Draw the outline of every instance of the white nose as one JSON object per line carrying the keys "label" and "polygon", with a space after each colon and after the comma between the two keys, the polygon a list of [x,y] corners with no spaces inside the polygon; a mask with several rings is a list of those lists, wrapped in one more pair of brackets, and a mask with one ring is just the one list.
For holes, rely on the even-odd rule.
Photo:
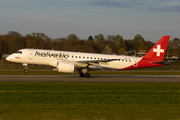
{"label": "white nose", "polygon": [[11,55],[7,57],[6,58],[7,61],[11,61],[13,56]]}
{"label": "white nose", "polygon": [[7,59],[5,60],[10,61],[10,57],[9,56],[5,58]]}

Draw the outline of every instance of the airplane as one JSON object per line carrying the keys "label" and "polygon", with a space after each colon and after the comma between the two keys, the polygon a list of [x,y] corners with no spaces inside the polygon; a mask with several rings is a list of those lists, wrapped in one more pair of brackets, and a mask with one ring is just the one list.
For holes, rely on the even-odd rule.
{"label": "airplane", "polygon": [[168,62],[163,60],[167,47],[170,37],[171,36],[163,36],[148,52],[144,57],[129,56],[119,55],[99,54],[93,53],[73,52],[67,51],[63,51],[49,50],[26,48],[28,49],[21,49],[7,57],[6,60],[11,62],[22,63],[25,68],[25,73],[29,73],[27,68],[28,64],[33,64],[46,65],[51,66],[53,71],[61,72],[66,73],[74,73],[75,71],[79,71],[79,73],[80,77],[84,77],[89,78],[91,74],[87,72],[89,71],[100,70],[128,70],[144,68],[151,67],[160,66],[168,64],[171,64]]}

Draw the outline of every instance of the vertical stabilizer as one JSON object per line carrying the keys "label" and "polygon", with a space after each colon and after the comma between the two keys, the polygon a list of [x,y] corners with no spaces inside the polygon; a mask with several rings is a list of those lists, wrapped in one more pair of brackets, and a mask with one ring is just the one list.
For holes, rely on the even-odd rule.
{"label": "vertical stabilizer", "polygon": [[162,61],[164,57],[168,44],[170,37],[171,36],[163,36],[149,51],[143,58],[147,58],[156,59]]}

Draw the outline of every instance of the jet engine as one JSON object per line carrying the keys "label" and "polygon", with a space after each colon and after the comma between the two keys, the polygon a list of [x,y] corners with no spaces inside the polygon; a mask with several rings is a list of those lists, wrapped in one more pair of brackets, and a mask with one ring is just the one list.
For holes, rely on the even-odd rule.
{"label": "jet engine", "polygon": [[74,73],[75,69],[75,65],[73,63],[67,62],[57,62],[57,71],[59,72],[70,73]]}

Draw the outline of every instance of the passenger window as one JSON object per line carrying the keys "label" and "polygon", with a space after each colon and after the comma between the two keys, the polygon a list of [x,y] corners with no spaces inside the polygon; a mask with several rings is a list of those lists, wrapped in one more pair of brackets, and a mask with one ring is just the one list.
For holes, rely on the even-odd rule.
{"label": "passenger window", "polygon": [[89,57],[86,58],[89,59]]}
{"label": "passenger window", "polygon": [[76,57],[77,59],[77,56]]}
{"label": "passenger window", "polygon": [[81,58],[81,56],[78,57]]}
{"label": "passenger window", "polygon": [[92,60],[92,57],[91,58]]}
{"label": "passenger window", "polygon": [[96,59],[95,57],[94,59]]}
{"label": "passenger window", "polygon": [[85,59],[85,57],[82,58]]}

